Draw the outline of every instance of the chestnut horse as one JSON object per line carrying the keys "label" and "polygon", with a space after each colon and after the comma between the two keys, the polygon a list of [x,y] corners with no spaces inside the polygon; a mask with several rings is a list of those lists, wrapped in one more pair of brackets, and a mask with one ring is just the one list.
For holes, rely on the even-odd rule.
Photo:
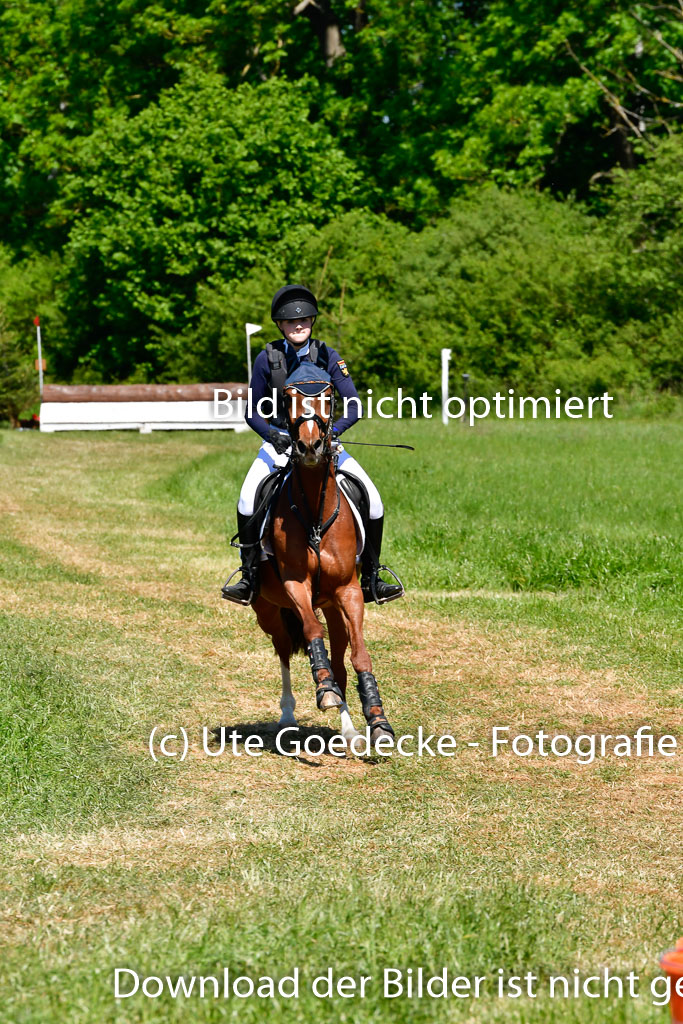
{"label": "chestnut horse", "polygon": [[[346,703],[347,672],[343,658],[350,642],[352,666],[357,674],[359,695],[373,744],[380,736],[395,735],[385,715],[363,635],[364,598],[357,577],[356,562],[357,542],[354,516],[348,501],[335,476],[335,462],[331,436],[333,413],[333,384],[318,379],[318,368],[311,375],[321,391],[303,398],[296,385],[284,387],[284,397],[292,440],[292,457],[270,523],[268,538],[277,566],[262,562],[260,592],[252,605],[262,630],[270,636],[281,665],[282,687],[280,727],[296,725],[290,673],[290,657],[303,648],[309,656],[319,710],[339,707],[341,732],[347,742],[357,736]],[[329,660],[325,647],[323,626],[315,611],[320,608],[327,623],[330,647]],[[304,414],[296,415],[303,403]]]}

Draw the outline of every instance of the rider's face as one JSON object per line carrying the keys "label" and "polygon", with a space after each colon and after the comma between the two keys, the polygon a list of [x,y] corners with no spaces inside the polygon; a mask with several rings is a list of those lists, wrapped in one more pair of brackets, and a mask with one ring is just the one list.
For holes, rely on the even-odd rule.
{"label": "rider's face", "polygon": [[278,321],[278,326],[282,331],[287,341],[297,349],[306,343],[310,337],[312,328],[313,321],[311,317],[305,317],[303,318]]}

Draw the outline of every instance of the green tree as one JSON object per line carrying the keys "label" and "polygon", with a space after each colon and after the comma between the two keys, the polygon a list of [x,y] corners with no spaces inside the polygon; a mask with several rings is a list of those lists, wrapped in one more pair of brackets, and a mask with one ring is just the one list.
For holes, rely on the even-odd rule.
{"label": "green tree", "polygon": [[633,4],[630,0],[592,0],[569,7],[558,0],[466,0],[461,4],[394,3],[390,0],[313,0],[287,5],[268,0],[254,6],[245,2],[221,6],[231,30],[228,50],[219,26],[213,37],[226,74],[233,84],[235,72],[257,81],[260,76],[279,75],[293,80],[305,74],[316,81],[315,108],[374,185],[375,207],[410,222],[440,213],[443,204],[470,184],[530,185],[587,196],[591,178],[616,166],[633,166],[650,136],[678,127],[683,109],[680,98],[683,16],[674,5]]}
{"label": "green tree", "polygon": [[[682,380],[680,329],[681,259],[675,267],[680,238],[676,217],[678,173],[672,152],[677,144],[672,141],[641,169],[626,174],[612,192],[610,217],[600,221],[578,202],[562,202],[531,190],[510,191],[489,186],[455,201],[446,215],[420,232],[411,232],[386,218],[352,212],[326,226],[302,247],[300,267],[306,283],[319,288],[322,312],[318,333],[343,351],[360,386],[386,390],[401,386],[406,393],[436,392],[439,386],[441,348],[451,348],[454,373],[470,372],[481,394],[505,386],[553,395],[555,388],[584,395],[638,389],[680,387]],[[653,218],[661,236],[643,248],[642,229]],[[643,216],[632,217],[631,208],[638,209],[639,195]]]}
{"label": "green tree", "polygon": [[664,140],[648,154],[644,163],[633,171],[617,173],[609,190],[609,203],[606,215],[600,225],[601,231],[611,240],[614,273],[618,281],[619,307],[628,314],[650,326],[642,341],[641,360],[648,368],[657,387],[679,389],[683,384],[683,350],[681,326],[683,313],[683,134],[677,134]]}
{"label": "green tree", "polygon": [[590,179],[616,165],[632,166],[651,135],[679,126],[683,17],[674,5],[652,5],[622,0],[592,0],[568,7],[557,0],[467,0],[460,4],[383,0],[234,0],[59,0],[17,0],[0,6],[0,214],[4,238],[18,249],[62,246],[70,223],[49,215],[65,176],[73,168],[78,142],[111,117],[132,117],[147,109],[191,67],[218,73],[229,90],[274,78],[307,84],[311,121],[323,121],[344,151],[361,167],[373,207],[412,223],[438,214],[450,199],[470,183],[527,184],[586,195]]}
{"label": "green tree", "polygon": [[20,415],[38,398],[37,376],[32,364],[30,356],[20,344],[18,338],[9,330],[4,311],[0,306],[0,420],[7,419],[13,427],[19,426]]}
{"label": "green tree", "polygon": [[70,174],[54,213],[72,224],[65,250],[64,301],[66,328],[60,368],[64,374],[77,365],[95,366],[108,378],[123,379],[141,367],[153,378],[163,371],[165,358],[158,331],[181,335],[194,320],[197,287],[218,274],[223,281],[241,277],[257,265],[282,262],[288,250],[332,215],[363,199],[357,170],[334,143],[324,125],[311,123],[304,87],[276,81],[228,90],[218,76],[189,70],[180,83],[134,118],[110,117],[78,147],[78,167]]}
{"label": "green tree", "polygon": [[396,316],[394,293],[397,259],[409,239],[408,229],[383,216],[353,209],[318,229],[307,228],[286,239],[279,259],[262,262],[239,281],[227,280],[217,274],[198,291],[199,318],[182,337],[167,338],[164,343],[174,352],[172,373],[182,379],[245,379],[244,321],[254,320],[264,326],[263,332],[255,335],[251,344],[257,349],[279,333],[270,321],[270,298],[284,281],[298,281],[314,289],[321,313],[315,329],[316,335],[334,347],[341,347],[357,378],[365,386],[377,385],[384,379],[410,379],[411,354],[409,336]]}
{"label": "green tree", "polygon": [[162,90],[175,85],[186,63],[212,67],[213,59],[205,40],[214,23],[206,14],[206,4],[193,0],[53,0],[16,0],[0,3],[0,166],[3,170],[0,186],[0,215],[4,239],[19,249],[47,251],[64,243],[64,224],[49,217],[49,208],[59,194],[62,176],[72,165],[75,141],[90,134],[107,113],[135,114],[156,100]]}
{"label": "green tree", "polygon": [[[319,286],[326,313],[320,329],[361,367],[367,383],[433,381],[439,344],[453,346],[483,379],[536,382],[571,379],[590,391],[606,379],[673,387],[680,378],[680,140],[683,16],[676,6],[599,0],[568,6],[556,0],[470,0],[455,4],[384,0],[15,0],[0,4],[0,223],[8,260],[0,256],[0,296],[12,332],[34,315],[38,297],[49,319],[50,366],[59,376],[103,380],[243,375],[241,321],[267,318],[264,297],[286,278]],[[580,206],[534,202],[530,190],[586,199],[595,218]]]}

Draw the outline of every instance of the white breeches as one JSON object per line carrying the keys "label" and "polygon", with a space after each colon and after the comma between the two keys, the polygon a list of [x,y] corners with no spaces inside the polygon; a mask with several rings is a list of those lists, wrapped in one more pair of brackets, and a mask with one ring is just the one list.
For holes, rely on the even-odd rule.
{"label": "white breeches", "polygon": [[[243,483],[238,504],[238,511],[244,515],[251,515],[254,511],[256,493],[261,482],[277,468],[285,466],[288,460],[288,454],[278,455],[270,442],[264,442]],[[359,480],[364,486],[368,494],[370,519],[379,519],[385,514],[379,492],[367,474],[355,459],[350,456],[346,450],[341,450],[338,461],[338,470]]]}

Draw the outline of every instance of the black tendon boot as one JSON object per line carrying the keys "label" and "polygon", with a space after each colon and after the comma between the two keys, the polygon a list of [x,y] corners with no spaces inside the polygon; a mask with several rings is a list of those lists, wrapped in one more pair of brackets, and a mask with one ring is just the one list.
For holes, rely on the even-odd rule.
{"label": "black tendon boot", "polygon": [[378,730],[380,735],[384,734],[395,735],[393,729],[389,723],[384,712],[376,680],[373,674],[367,671],[362,671],[357,674],[358,682],[357,688],[366,720],[371,730],[371,738],[374,744],[377,737],[375,730]]}
{"label": "black tendon boot", "polygon": [[261,516],[252,521],[254,516],[246,516],[237,511],[238,532],[240,544],[248,545],[240,548],[242,579],[234,585],[229,586],[232,575],[222,588],[222,597],[237,604],[250,605],[258,593],[259,569],[261,554],[260,536]]}
{"label": "black tendon boot", "polygon": [[379,575],[380,568],[386,569],[385,565],[380,567],[380,558],[383,529],[383,517],[376,519],[366,519],[364,524],[366,532],[365,545],[361,559],[361,577],[360,581],[365,603],[373,601],[380,604],[403,597],[404,589],[402,584],[391,570],[385,570],[392,574],[397,581],[396,583],[388,583],[382,580]]}

